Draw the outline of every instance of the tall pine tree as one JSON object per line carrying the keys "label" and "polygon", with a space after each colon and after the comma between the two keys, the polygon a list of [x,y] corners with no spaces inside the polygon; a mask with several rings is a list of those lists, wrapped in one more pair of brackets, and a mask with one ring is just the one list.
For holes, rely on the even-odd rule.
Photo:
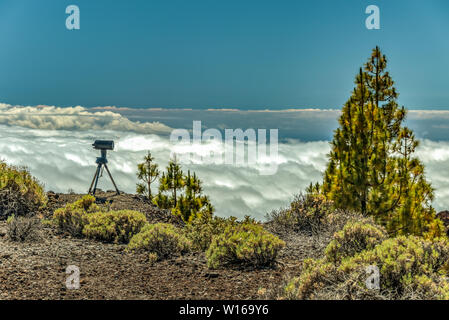
{"label": "tall pine tree", "polygon": [[334,201],[335,207],[359,211],[366,215],[373,215],[377,221],[385,225],[392,234],[417,234],[431,236],[441,235],[443,229],[440,221],[434,218],[435,213],[430,203],[433,198],[433,189],[425,179],[423,166],[418,159],[412,156],[418,144],[411,130],[402,126],[407,111],[397,103],[398,94],[394,87],[394,83],[386,69],[387,59],[376,46],[367,64],[360,69],[355,81],[355,87],[351,96],[344,106],[339,121],[340,126],[334,133],[328,166],[324,175],[322,190],[329,199]]}

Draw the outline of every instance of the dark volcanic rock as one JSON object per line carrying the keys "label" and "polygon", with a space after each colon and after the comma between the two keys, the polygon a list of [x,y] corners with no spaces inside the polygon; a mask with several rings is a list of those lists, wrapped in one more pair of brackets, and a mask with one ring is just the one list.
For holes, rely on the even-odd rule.
{"label": "dark volcanic rock", "polygon": [[[0,299],[172,299],[266,299],[265,294],[283,285],[286,275],[299,275],[301,268],[301,259],[313,248],[308,245],[303,248],[299,245],[312,243],[303,235],[290,234],[286,240],[287,246],[279,258],[279,263],[273,268],[256,269],[248,268],[225,268],[211,271],[208,267],[205,254],[195,252],[171,259],[149,263],[148,253],[130,252],[125,244],[110,244],[88,239],[76,238],[61,233],[54,227],[45,224],[42,241],[23,243],[9,241],[4,234],[6,230],[6,221],[0,221]],[[150,222],[168,222],[177,225],[183,224],[179,217],[173,216],[169,210],[160,210],[143,197],[127,194],[116,195],[115,192],[98,192],[97,196],[108,201],[103,205],[112,210],[131,209],[145,213]],[[51,216],[54,210],[78,199],[84,195],[48,193],[48,206],[44,214]],[[79,267],[81,277],[79,290],[68,290],[66,286],[67,275],[66,268],[71,265]],[[300,255],[291,255],[291,252],[300,252]]]}
{"label": "dark volcanic rock", "polygon": [[[10,242],[5,235],[7,221],[0,221],[0,300],[7,299],[174,299],[256,299],[265,298],[264,294],[282,285],[287,274],[299,274],[300,264],[296,256],[281,255],[279,264],[273,268],[255,269],[228,268],[213,270],[208,269],[205,254],[196,252],[150,264],[147,253],[128,251],[126,244],[110,244],[88,239],[76,238],[61,233],[52,226],[44,226],[43,238],[39,241],[27,243]],[[146,214],[150,222],[170,222],[176,224],[183,223],[168,210],[159,210],[144,198],[127,194],[118,195],[101,192],[97,195],[113,202],[109,204],[111,210],[129,209],[138,210]],[[61,207],[82,197],[84,195],[64,194],[49,194],[49,202],[52,207],[48,214],[52,214],[54,209]],[[72,264],[79,268],[81,276],[79,290],[68,290],[66,286],[67,275],[66,268]],[[304,242],[302,238],[287,240],[287,248],[292,242],[299,244]]]}

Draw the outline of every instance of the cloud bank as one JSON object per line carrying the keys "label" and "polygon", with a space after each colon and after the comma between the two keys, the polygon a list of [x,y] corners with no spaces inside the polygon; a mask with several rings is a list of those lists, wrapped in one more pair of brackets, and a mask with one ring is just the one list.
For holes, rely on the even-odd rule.
{"label": "cloud bank", "polygon": [[[30,129],[17,126],[0,125],[0,157],[9,163],[17,165],[27,165],[32,173],[45,184],[45,189],[61,192],[67,192],[69,188],[79,193],[86,193],[96,167],[95,160],[99,153],[91,148],[92,140],[99,136],[116,140],[116,150],[108,154],[110,169],[120,189],[130,193],[134,193],[137,180],[135,175],[137,163],[141,161],[149,148],[162,168],[166,166],[173,146],[167,137],[153,134],[139,134],[134,132],[86,130],[80,131]],[[255,168],[240,166],[196,163],[182,166],[184,170],[194,170],[204,182],[205,193],[209,195],[220,216],[238,216],[251,215],[262,220],[266,213],[274,209],[287,205],[294,195],[304,189],[311,182],[320,181],[327,161],[326,155],[330,149],[327,141],[304,142],[293,140],[279,144],[278,174],[270,176],[260,175]],[[449,167],[449,142],[437,142],[424,140],[417,154],[425,162],[427,175],[436,189],[435,207],[440,210],[449,208],[449,172],[441,169]],[[113,188],[106,174],[100,180],[99,187],[105,190]]]}
{"label": "cloud bank", "polygon": [[[74,107],[36,106],[15,106],[0,103],[0,124],[20,126],[33,129],[82,131],[91,130],[109,130],[147,134],[169,134],[173,128],[181,128],[192,129],[192,121],[201,121],[204,129],[215,128],[222,131],[227,128],[234,129],[238,128],[269,129],[279,129],[279,140],[297,139],[303,141],[327,141],[332,138],[333,132],[338,126],[337,120],[340,113],[340,109],[311,109],[261,110],[216,109],[168,109],[156,108],[140,109],[110,106],[105,107],[85,108],[80,106]],[[414,130],[418,138],[436,141],[449,141],[449,110],[410,110],[405,124]]]}
{"label": "cloud bank", "polygon": [[[192,129],[192,120],[202,120],[203,129],[214,128],[221,130],[228,128],[278,129],[280,140],[277,159],[266,159],[277,162],[278,168],[276,175],[261,175],[258,166],[242,166],[205,163],[197,160],[182,169],[196,171],[204,183],[204,190],[210,197],[219,215],[242,217],[247,214],[261,219],[271,210],[287,205],[294,195],[304,189],[311,182],[321,181],[329,150],[329,141],[336,126],[339,110],[304,109],[300,110],[259,110],[245,111],[233,109],[214,110],[162,109],[136,109],[111,107],[85,108],[79,106],[67,108],[48,106],[25,107],[0,104],[0,157],[11,164],[28,166],[32,173],[45,184],[46,189],[64,193],[71,189],[79,193],[86,193],[96,167],[95,160],[99,153],[91,148],[92,141],[99,138],[116,140],[116,150],[109,154],[111,170],[121,190],[134,193],[137,180],[135,173],[137,163],[141,162],[147,150],[151,150],[162,169],[166,166],[171,152],[174,148],[168,137],[173,128]],[[417,153],[426,166],[427,176],[437,190],[434,205],[437,210],[449,209],[449,170],[443,170],[449,167],[449,111],[416,111],[409,112],[408,124],[422,141]],[[106,190],[112,187],[106,175],[100,181],[99,187]],[[224,146],[219,142],[208,147],[221,154]],[[186,148],[185,152],[195,151],[199,154],[208,150]]]}
{"label": "cloud bank", "polygon": [[133,132],[147,134],[155,133],[158,134],[168,134],[172,129],[165,125],[159,122],[147,122],[131,121],[118,113],[110,111],[103,111],[93,112],[81,106],[63,108],[52,106],[14,106],[6,104],[0,104],[0,124],[18,126],[35,129],[54,130],[74,130],[78,131],[93,130],[109,130]]}

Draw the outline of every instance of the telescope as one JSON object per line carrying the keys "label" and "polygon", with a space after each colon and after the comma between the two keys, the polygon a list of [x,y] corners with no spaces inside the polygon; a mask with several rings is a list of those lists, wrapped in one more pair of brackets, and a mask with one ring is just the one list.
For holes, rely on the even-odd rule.
{"label": "telescope", "polygon": [[114,148],[114,141],[110,140],[96,140],[92,145],[94,149],[101,150],[113,150]]}
{"label": "telescope", "polygon": [[[96,140],[92,145],[95,150],[100,150],[101,156],[96,158],[97,168],[89,189],[89,194],[95,195],[99,178],[103,173],[104,168],[105,168],[115,188],[118,196],[120,193],[111,174],[107,165],[107,150],[114,150],[114,141],[110,140]],[[93,191],[92,189],[93,186]]]}

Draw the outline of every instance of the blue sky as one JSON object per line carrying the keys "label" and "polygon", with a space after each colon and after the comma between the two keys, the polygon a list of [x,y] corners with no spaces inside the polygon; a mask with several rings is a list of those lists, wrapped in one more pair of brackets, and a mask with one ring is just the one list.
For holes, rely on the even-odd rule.
{"label": "blue sky", "polygon": [[[166,0],[129,1],[83,0],[60,1],[48,0],[0,0],[0,101],[11,104],[30,105],[42,104],[64,106],[82,105],[87,107],[111,105],[133,107],[193,107],[277,108],[308,107],[336,108],[343,104],[352,90],[354,74],[378,44],[390,60],[389,68],[400,93],[400,103],[408,107],[435,109],[449,107],[449,2],[445,0],[400,0],[390,1],[376,0],[258,1]],[[79,5],[81,13],[81,29],[69,31],[65,27],[65,7],[71,4]],[[365,29],[365,9],[370,3],[380,7],[381,30]]]}

